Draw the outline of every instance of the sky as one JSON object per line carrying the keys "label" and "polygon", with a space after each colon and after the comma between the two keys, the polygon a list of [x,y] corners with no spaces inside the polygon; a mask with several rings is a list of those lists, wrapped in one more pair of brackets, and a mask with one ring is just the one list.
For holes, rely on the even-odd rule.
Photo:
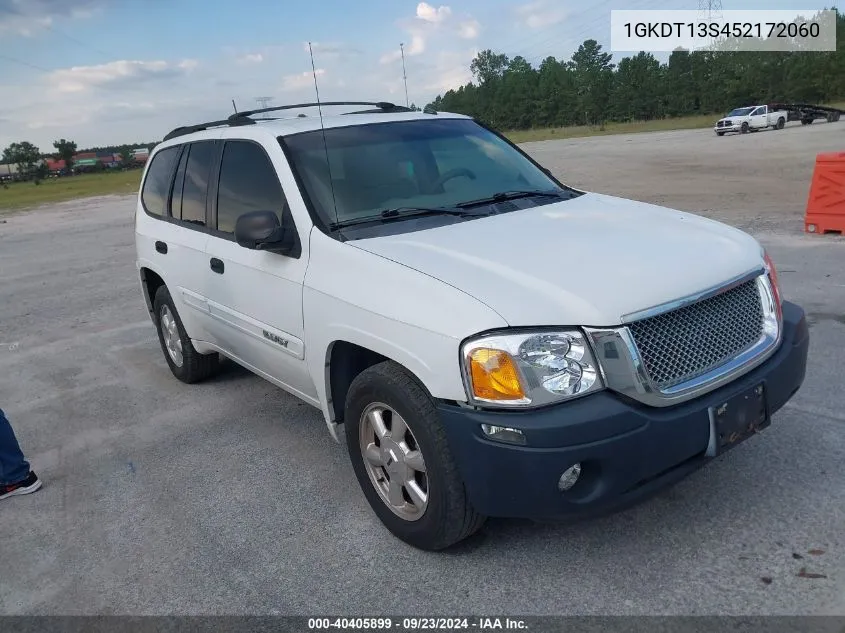
{"label": "sky", "polygon": [[[421,107],[438,95],[471,81],[470,63],[479,51],[489,48],[512,56],[521,55],[536,66],[548,55],[567,60],[583,40],[593,37],[609,49],[611,9],[698,9],[699,0],[452,0],[425,2],[401,0],[320,0],[302,3],[283,0],[0,0],[0,149],[13,142],[28,140],[47,153],[58,138],[68,138],[82,147],[157,141],[174,127],[226,117],[233,112],[232,99],[240,110],[258,107],[256,97],[272,97],[271,105],[315,101],[314,82],[307,43],[311,41],[321,100],[405,101],[400,42],[404,47],[409,101]],[[788,0],[766,0],[766,9],[821,9],[826,3]],[[723,9],[760,8],[760,0],[722,0]]]}

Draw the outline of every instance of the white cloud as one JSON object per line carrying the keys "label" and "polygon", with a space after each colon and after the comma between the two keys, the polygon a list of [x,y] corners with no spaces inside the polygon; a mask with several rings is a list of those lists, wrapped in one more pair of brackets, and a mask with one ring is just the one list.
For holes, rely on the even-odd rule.
{"label": "white cloud", "polygon": [[481,27],[480,23],[474,19],[467,20],[459,25],[459,36],[464,39],[474,39],[478,37],[480,33]]}
{"label": "white cloud", "polygon": [[440,53],[433,65],[421,73],[422,84],[421,88],[425,93],[441,94],[451,89],[455,89],[472,81],[472,76],[469,66],[472,60],[478,53],[477,48],[468,50],[450,51]]}
{"label": "white cloud", "polygon": [[242,63],[249,64],[253,64],[260,63],[264,61],[264,55],[261,53],[249,53],[238,57],[238,61]]}
{"label": "white cloud", "polygon": [[[15,141],[28,140],[48,152],[55,138],[71,138],[81,147],[158,140],[175,127],[224,118],[232,113],[232,99],[239,110],[255,108],[258,95],[274,96],[273,105],[313,100],[314,83],[306,42],[283,43],[255,43],[249,47],[224,46],[202,59],[163,58],[102,60],[98,65],[73,65],[46,73],[27,73],[4,75],[0,93],[0,149]],[[363,52],[373,42],[339,41],[312,42],[322,100],[405,101],[405,89],[399,57],[399,42],[404,42],[410,100],[422,107],[440,93],[470,81],[469,65],[476,52],[465,44],[480,30],[474,17],[433,4],[431,10],[413,11],[387,28],[383,41],[396,41],[382,50]]]}
{"label": "white cloud", "polygon": [[293,91],[303,89],[314,85],[314,73],[319,77],[325,75],[326,71],[322,68],[317,68],[313,74],[311,71],[306,71],[299,73],[286,76],[283,79],[282,89],[286,91]]}
{"label": "white cloud", "polygon": [[535,0],[535,1],[516,7],[515,11],[519,16],[522,23],[532,29],[537,29],[554,25],[559,23],[567,17],[568,11],[564,8],[556,4],[556,0]]}
{"label": "white cloud", "polygon": [[184,60],[175,64],[159,60],[155,61],[120,60],[99,65],[73,67],[54,71],[48,75],[48,85],[59,93],[75,93],[84,92],[104,85],[130,81],[137,85],[152,78],[169,78],[179,76],[189,72],[197,67],[198,63],[194,60]]}
{"label": "white cloud", "polygon": [[90,17],[98,10],[106,5],[109,0],[76,0],[69,2],[62,0],[0,0],[0,32],[11,32],[25,36],[32,36],[36,32],[50,27],[54,22],[56,18],[77,18]]}
{"label": "white cloud", "polygon": [[[481,27],[479,22],[470,15],[454,16],[451,8],[445,4],[436,8],[426,2],[422,2],[417,5],[415,16],[398,21],[398,25],[411,40],[404,47],[405,57],[419,56],[428,50],[428,41],[437,37],[441,45],[438,50],[446,50],[450,47],[447,38],[452,37],[463,39],[476,39],[480,33]],[[402,51],[398,47],[382,54],[380,62],[383,66],[394,63],[401,59]]]}
{"label": "white cloud", "polygon": [[[426,39],[424,34],[420,31],[411,31],[411,40],[409,44],[404,46],[404,53],[406,57],[410,57],[419,55],[425,52],[426,48]],[[383,54],[380,59],[380,64],[387,64],[400,60],[402,55],[402,49],[398,47],[393,51]]]}
{"label": "white cloud", "polygon": [[[338,42],[310,42],[310,50],[312,50],[315,56],[338,55],[352,53],[357,53],[358,51]],[[309,51],[309,42],[303,42],[303,52],[308,53]]]}
{"label": "white cloud", "polygon": [[417,7],[416,12],[416,17],[426,22],[439,23],[449,18],[452,12],[450,7],[444,5],[437,8],[434,7],[425,2],[420,2]]}

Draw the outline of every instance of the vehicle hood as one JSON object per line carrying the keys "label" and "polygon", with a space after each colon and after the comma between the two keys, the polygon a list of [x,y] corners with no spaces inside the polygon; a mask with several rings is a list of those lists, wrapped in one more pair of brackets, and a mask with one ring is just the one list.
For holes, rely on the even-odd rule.
{"label": "vehicle hood", "polygon": [[350,245],[391,260],[435,278],[470,295],[495,310],[510,326],[549,325],[607,326],[619,324],[623,316],[705,290],[763,265],[759,243],[747,233],[702,217],[657,206],[589,192],[571,200],[400,235],[349,241]]}

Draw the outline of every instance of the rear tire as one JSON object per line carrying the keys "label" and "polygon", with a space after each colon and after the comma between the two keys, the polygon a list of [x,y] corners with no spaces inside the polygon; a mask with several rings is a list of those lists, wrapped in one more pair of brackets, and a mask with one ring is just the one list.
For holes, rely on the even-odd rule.
{"label": "rear tire", "polygon": [[372,509],[388,530],[401,540],[417,548],[432,551],[442,550],[470,536],[481,528],[485,520],[471,505],[431,397],[405,369],[392,361],[386,361],[366,369],[354,379],[349,389],[345,405],[345,431],[350,458],[358,481]]}
{"label": "rear tire", "polygon": [[725,135],[725,132],[716,132],[717,136],[721,137]]}
{"label": "rear tire", "polygon": [[218,371],[220,364],[219,354],[213,353],[204,355],[196,351],[176,309],[169,291],[166,286],[161,286],[156,293],[154,301],[155,322],[162,351],[173,375],[182,382],[189,384],[195,383],[211,377]]}
{"label": "rear tire", "polygon": [[782,117],[778,119],[778,121],[776,127],[777,130],[781,130],[784,129],[785,125],[785,119]]}

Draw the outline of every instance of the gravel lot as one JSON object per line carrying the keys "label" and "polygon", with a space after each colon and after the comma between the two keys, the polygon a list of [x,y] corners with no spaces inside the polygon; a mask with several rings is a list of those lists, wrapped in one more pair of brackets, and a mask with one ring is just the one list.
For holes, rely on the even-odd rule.
{"label": "gravel lot", "polygon": [[[578,525],[554,526],[491,520],[479,536],[450,552],[434,554],[417,551],[392,538],[379,524],[359,490],[344,448],[331,441],[319,413],[260,379],[233,367],[215,381],[189,388],[170,376],[140,294],[134,266],[131,198],[102,198],[11,216],[0,227],[0,399],[45,487],[38,494],[2,502],[0,513],[0,613],[13,614],[444,614],[845,614],[845,416],[841,404],[845,326],[845,237],[803,235],[802,219],[816,152],[845,150],[845,124],[820,124],[722,139],[705,130],[541,142],[525,147],[543,163],[574,186],[666,205],[724,220],[751,232],[772,250],[787,298],[801,303],[810,314],[812,343],[806,384],[769,430],[657,498],[624,513]],[[798,578],[801,567],[826,578]]]}

